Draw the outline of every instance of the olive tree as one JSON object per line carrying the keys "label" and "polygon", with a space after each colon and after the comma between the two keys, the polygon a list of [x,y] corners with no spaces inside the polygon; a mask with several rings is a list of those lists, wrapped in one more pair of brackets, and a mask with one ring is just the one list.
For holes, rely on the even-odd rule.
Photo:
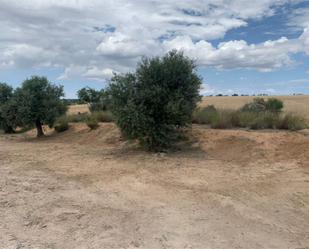
{"label": "olive tree", "polygon": [[30,126],[34,125],[37,130],[37,136],[40,137],[44,135],[42,125],[46,124],[52,127],[56,119],[56,118],[62,115],[66,112],[67,108],[62,99],[60,98],[64,96],[63,86],[57,86],[49,82],[46,77],[34,76],[24,81],[21,87],[16,89],[13,99],[18,103],[17,118],[23,126]]}
{"label": "olive tree", "polygon": [[192,114],[200,98],[199,91],[201,84],[201,80],[196,71],[196,67],[195,63],[181,52],[171,51],[162,57],[146,58],[142,59],[134,73],[130,73],[123,75],[115,75],[111,80],[108,91],[111,97],[111,110],[115,118],[116,123],[120,128],[123,135],[129,139],[137,139],[142,145],[151,150],[159,150],[172,144],[177,138],[179,134],[179,128],[187,126],[191,123]]}
{"label": "olive tree", "polygon": [[5,83],[0,83],[0,129],[4,131],[6,133],[11,133],[14,131],[15,125],[15,121],[14,123],[16,113],[14,112],[13,105],[12,96],[13,98],[13,88],[7,84]]}
{"label": "olive tree", "polygon": [[108,92],[103,89],[98,91],[89,87],[85,87],[85,88],[80,89],[77,94],[80,102],[89,104],[89,108],[91,112],[101,111],[105,111],[109,109],[110,105],[110,98]]}

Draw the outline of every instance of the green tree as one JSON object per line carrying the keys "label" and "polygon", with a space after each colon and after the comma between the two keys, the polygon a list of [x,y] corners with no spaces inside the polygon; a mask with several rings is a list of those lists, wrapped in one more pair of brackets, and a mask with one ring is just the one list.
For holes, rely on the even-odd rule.
{"label": "green tree", "polygon": [[34,76],[24,81],[21,87],[16,89],[14,96],[15,101],[18,103],[17,118],[23,126],[28,126],[35,125],[37,132],[37,136],[40,137],[44,135],[42,125],[46,124],[52,127],[56,119],[56,118],[66,113],[67,107],[64,103],[64,101],[60,98],[64,96],[63,87],[54,85],[49,82],[46,77]]}
{"label": "green tree", "polygon": [[0,129],[4,130],[5,133],[10,133],[14,132],[15,124],[15,114],[13,107],[13,103],[12,99],[13,95],[13,88],[7,84],[5,83],[0,83]]}
{"label": "green tree", "polygon": [[1,83],[0,81],[0,105],[2,105],[6,103],[13,95],[13,88],[7,84],[5,83]]}
{"label": "green tree", "polygon": [[192,114],[200,98],[199,91],[201,84],[201,78],[197,75],[195,63],[181,52],[178,52],[174,50],[162,57],[148,58],[144,58],[139,64],[135,73],[130,73],[123,75],[115,75],[111,80],[108,91],[111,97],[111,109],[117,124],[120,128],[123,135],[129,139],[137,139],[142,145],[151,150],[159,150],[172,144],[177,138],[179,134],[179,128],[184,127],[191,123]]}
{"label": "green tree", "polygon": [[88,87],[87,87],[80,89],[78,92],[78,97],[80,101],[80,102],[89,104],[90,106],[90,110],[91,112],[100,111],[105,111],[109,109],[110,105],[110,97],[108,93],[108,92],[103,89],[99,91],[96,90]]}
{"label": "green tree", "polygon": [[100,92],[93,89],[89,87],[85,87],[81,89],[80,89],[77,94],[79,99],[82,103],[87,103],[98,102],[100,99]]}

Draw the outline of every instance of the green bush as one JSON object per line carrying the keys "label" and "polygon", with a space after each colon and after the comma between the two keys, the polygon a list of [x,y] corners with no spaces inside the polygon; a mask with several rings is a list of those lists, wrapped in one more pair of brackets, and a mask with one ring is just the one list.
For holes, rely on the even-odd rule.
{"label": "green bush", "polygon": [[266,101],[262,98],[256,98],[250,103],[248,103],[244,105],[241,109],[242,112],[273,112],[277,113],[281,112],[284,106],[282,101],[278,99],[274,98],[271,98]]}
{"label": "green bush", "polygon": [[301,130],[307,128],[308,126],[304,118],[294,114],[289,114],[291,113],[284,115],[280,120],[278,127],[280,129],[286,129],[294,131],[299,130]]}
{"label": "green bush", "polygon": [[59,132],[63,132],[69,129],[69,124],[68,120],[66,116],[59,118],[56,122],[54,126],[54,128],[57,132],[61,133]]}
{"label": "green bush", "polygon": [[129,73],[125,75],[115,75],[112,79],[109,88],[109,96],[111,96],[111,109],[116,122],[124,136],[129,139],[136,139],[147,149],[157,151],[167,147],[177,140],[181,128],[190,124],[192,119],[192,114],[196,107],[197,102],[200,100],[199,91],[202,82],[200,78],[197,74],[196,67],[193,61],[180,52],[172,51],[162,57],[157,57],[149,59],[145,58],[139,63],[135,73]]}
{"label": "green bush", "polygon": [[212,105],[202,108],[198,108],[194,111],[192,119],[192,123],[201,124],[211,124],[211,122],[215,117],[217,115],[217,111],[215,107]]}
{"label": "green bush", "polygon": [[92,116],[99,122],[113,122],[114,120],[111,112],[107,111],[102,111],[98,112],[95,112],[90,115]]}
{"label": "green bush", "polygon": [[256,98],[251,102],[246,104],[241,108],[241,112],[261,112],[266,111],[266,103],[264,99],[262,98]]}
{"label": "green bush", "polygon": [[98,128],[99,126],[97,119],[94,119],[96,118],[90,116],[87,120],[86,123],[88,127],[92,130],[94,130]]}
{"label": "green bush", "polygon": [[284,106],[282,101],[278,99],[274,98],[271,98],[267,100],[266,105],[266,110],[272,112],[278,113],[281,112]]}

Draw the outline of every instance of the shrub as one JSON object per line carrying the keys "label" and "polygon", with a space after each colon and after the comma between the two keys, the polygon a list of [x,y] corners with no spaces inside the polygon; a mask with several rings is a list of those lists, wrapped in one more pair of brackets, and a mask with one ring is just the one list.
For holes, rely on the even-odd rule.
{"label": "shrub", "polygon": [[98,112],[95,112],[90,115],[92,116],[99,122],[111,122],[115,121],[113,119],[112,113],[109,111],[102,111]]}
{"label": "shrub", "polygon": [[201,124],[210,124],[211,122],[217,114],[217,112],[216,108],[212,105],[202,108],[199,108],[194,111],[192,119],[192,123]]}
{"label": "shrub", "polygon": [[99,126],[98,122],[95,118],[90,116],[87,120],[86,123],[88,127],[92,130],[94,130],[98,128]]}
{"label": "shrub", "polygon": [[69,129],[69,124],[68,120],[66,116],[62,116],[64,117],[59,118],[56,122],[54,126],[54,128],[57,132],[61,133],[59,132],[63,132]]}
{"label": "shrub", "polygon": [[280,115],[270,112],[267,112],[263,113],[258,113],[254,119],[248,123],[249,128],[254,129],[276,129],[278,126],[280,117],[278,116]]}
{"label": "shrub", "polygon": [[67,115],[68,122],[73,123],[86,122],[89,116],[89,114],[87,113],[79,113],[77,114],[73,114]]}
{"label": "shrub", "polygon": [[212,117],[211,122],[211,128],[218,129],[225,129],[234,127],[233,121],[234,123],[236,111],[224,110],[220,110],[216,112],[216,114]]}
{"label": "shrub", "polygon": [[129,139],[136,139],[147,149],[156,151],[169,146],[179,137],[179,128],[184,127],[190,124],[192,119],[192,114],[195,109],[197,103],[200,99],[199,92],[201,80],[196,71],[196,67],[193,61],[180,52],[172,51],[161,58],[157,57],[149,59],[145,58],[139,64],[135,73],[129,73],[125,75],[115,75],[112,79],[109,88],[109,93],[111,97],[111,109],[116,122],[124,136]]}
{"label": "shrub", "polygon": [[247,104],[242,107],[241,110],[243,112],[265,112],[265,111],[277,113],[281,112],[284,106],[282,101],[278,99],[274,98],[271,98],[266,101],[262,98],[255,98],[253,101],[253,102]]}
{"label": "shrub", "polygon": [[301,130],[307,128],[307,124],[304,118],[294,114],[285,114],[280,120],[278,127],[280,129],[286,129],[294,131],[299,130]]}
{"label": "shrub", "polygon": [[244,128],[249,128],[253,121],[257,118],[258,114],[259,113],[244,111],[238,111],[238,117],[239,123],[238,121],[238,126]]}
{"label": "shrub", "polygon": [[255,98],[253,101],[253,102],[245,104],[241,109],[242,112],[261,112],[266,111],[266,103],[264,99],[262,98]]}
{"label": "shrub", "polygon": [[283,107],[284,106],[282,101],[278,99],[274,98],[271,98],[267,100],[266,105],[266,110],[271,112],[275,112],[278,113],[282,111]]}

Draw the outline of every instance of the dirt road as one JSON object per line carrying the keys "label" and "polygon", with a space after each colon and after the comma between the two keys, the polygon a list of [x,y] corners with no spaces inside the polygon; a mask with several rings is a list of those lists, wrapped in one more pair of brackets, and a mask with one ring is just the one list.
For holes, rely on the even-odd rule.
{"label": "dirt road", "polygon": [[185,144],[179,150],[166,154],[158,154],[142,152],[135,145],[124,142],[113,124],[102,124],[98,130],[90,132],[84,124],[76,124],[68,131],[62,134],[54,134],[39,140],[32,138],[32,133],[26,135],[0,136],[0,249],[39,249],[43,248],[64,249],[162,248],[189,249],[240,248],[253,249],[257,248],[300,249],[309,248],[309,141],[308,132],[297,133],[283,132],[253,132],[230,130],[212,130],[199,126],[195,126],[192,133],[192,142]]}

